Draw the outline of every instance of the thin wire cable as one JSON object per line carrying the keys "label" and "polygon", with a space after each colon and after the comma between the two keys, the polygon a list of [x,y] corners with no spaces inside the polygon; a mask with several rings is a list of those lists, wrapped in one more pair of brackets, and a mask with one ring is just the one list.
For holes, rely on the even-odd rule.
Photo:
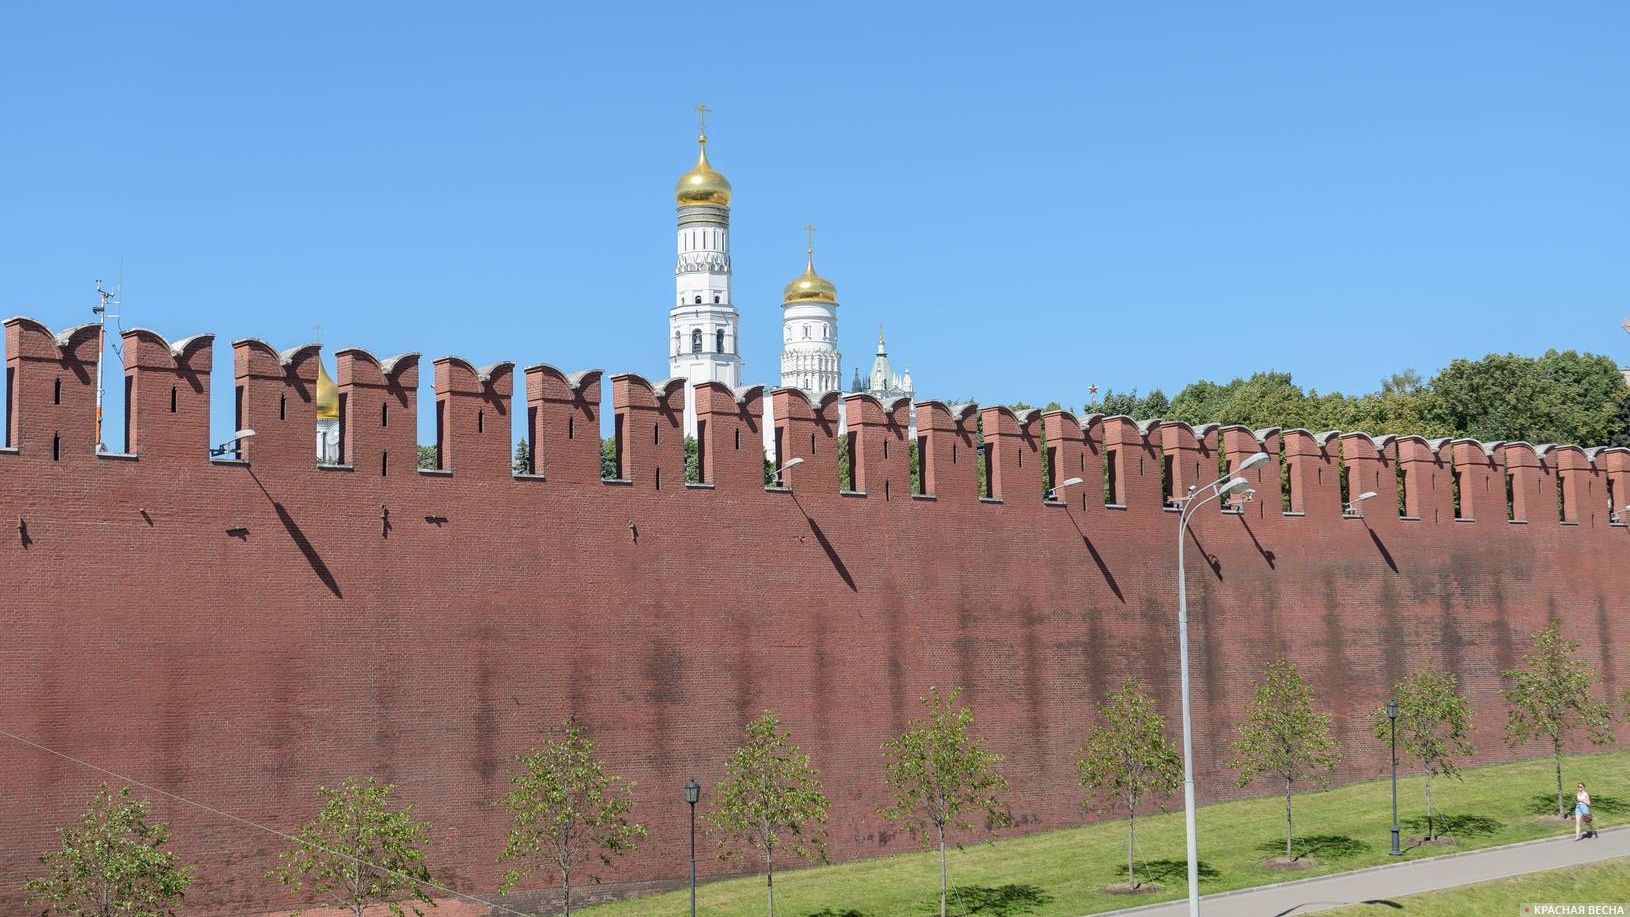
{"label": "thin wire cable", "polygon": [[229,820],[307,847],[363,865],[371,867],[389,875],[414,881],[439,891],[518,917],[531,917],[526,913],[508,908],[502,905],[428,881],[421,881],[408,874],[309,842],[271,827],[257,823],[209,805],[189,799],[96,765],[2,729],[0,735],[89,769],[112,777],[123,782],[203,810]]}

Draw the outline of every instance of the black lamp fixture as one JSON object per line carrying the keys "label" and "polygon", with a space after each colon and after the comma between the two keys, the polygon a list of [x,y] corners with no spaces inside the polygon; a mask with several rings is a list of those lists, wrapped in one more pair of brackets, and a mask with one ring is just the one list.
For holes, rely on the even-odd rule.
{"label": "black lamp fixture", "polygon": [[219,457],[231,453],[235,455],[240,451],[242,441],[254,437],[256,432],[252,429],[244,429],[236,431],[232,439],[211,448],[210,457]]}
{"label": "black lamp fixture", "polygon": [[1396,729],[1399,712],[1398,703],[1394,697],[1387,702],[1385,710],[1390,723],[1391,746],[1392,821],[1391,836],[1391,849],[1388,855],[1401,856],[1400,831],[1398,819]]}

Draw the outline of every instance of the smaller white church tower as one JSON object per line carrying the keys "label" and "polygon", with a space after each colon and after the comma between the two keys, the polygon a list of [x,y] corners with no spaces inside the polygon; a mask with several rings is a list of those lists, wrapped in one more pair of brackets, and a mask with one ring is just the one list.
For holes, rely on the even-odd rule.
{"label": "smaller white church tower", "polygon": [[670,309],[670,377],[686,379],[685,434],[695,435],[695,384],[714,380],[738,388],[742,364],[738,338],[739,315],[731,300],[731,269],[729,241],[729,219],[732,188],[727,179],[710,165],[706,152],[705,107],[697,106],[701,121],[698,162],[676,182],[677,226],[676,298]]}
{"label": "smaller white church tower", "polygon": [[835,285],[818,275],[813,268],[813,226],[807,226],[806,271],[785,287],[783,309],[784,350],[781,356],[780,386],[818,393],[838,390],[841,382],[841,355],[837,345],[837,303]]}
{"label": "smaller white church tower", "polygon": [[880,324],[876,354],[869,377],[863,379],[857,366],[853,385],[854,391],[861,391],[885,401],[901,397],[913,398],[915,393],[909,367],[902,374],[896,375],[893,371],[889,360],[882,326]]}

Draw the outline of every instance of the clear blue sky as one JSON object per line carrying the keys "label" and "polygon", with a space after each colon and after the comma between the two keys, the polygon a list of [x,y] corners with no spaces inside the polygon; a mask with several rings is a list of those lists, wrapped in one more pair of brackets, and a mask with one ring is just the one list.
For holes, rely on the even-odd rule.
{"label": "clear blue sky", "polygon": [[88,319],[94,280],[124,274],[125,321],[177,338],[206,330],[218,334],[218,430],[226,428],[231,338],[260,336],[280,348],[307,341],[320,321],[325,345],[644,373],[663,378],[674,252],[672,182],[693,160],[693,104],[711,105],[714,162],[735,184],[733,252],[749,381],[775,381],[782,286],[801,269],[803,224],[818,225],[818,267],[839,285],[844,374],[869,363],[878,322],[924,397],[1081,404],[1089,386],[1176,390],[1188,381],[1278,368],[1319,389],[1365,390],[1405,366],[1429,374],[1457,355],[1587,348],[1630,363],[1630,251],[1630,3],[1073,3],[1053,5],[697,4],[11,4],[0,23],[0,309],[59,327]]}

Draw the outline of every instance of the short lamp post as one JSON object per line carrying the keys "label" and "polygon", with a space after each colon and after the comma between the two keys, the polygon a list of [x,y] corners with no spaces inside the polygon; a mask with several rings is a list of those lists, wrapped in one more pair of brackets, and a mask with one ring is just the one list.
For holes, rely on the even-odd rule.
{"label": "short lamp post", "polygon": [[236,431],[232,439],[211,448],[209,453],[211,457],[217,457],[236,452],[241,448],[241,442],[255,436],[255,431],[251,429],[244,429]]}
{"label": "short lamp post", "polygon": [[1058,492],[1066,488],[1082,484],[1084,479],[1080,477],[1071,477],[1048,490],[1045,496],[1046,501],[1056,501]]}
{"label": "short lamp post", "polygon": [[1362,517],[1363,513],[1360,504],[1376,497],[1378,493],[1371,491],[1361,493],[1357,498],[1343,505],[1343,514],[1352,517]]}
{"label": "short lamp post", "polygon": [[1195,790],[1190,695],[1188,623],[1184,553],[1186,533],[1192,517],[1202,506],[1248,487],[1247,479],[1233,475],[1270,460],[1270,456],[1263,452],[1257,452],[1244,460],[1234,472],[1204,486],[1191,487],[1182,502],[1177,535],[1177,574],[1180,688],[1181,697],[1186,847],[1189,912],[1190,917],[1198,917],[1200,912]]}
{"label": "short lamp post", "polygon": [[697,881],[695,839],[695,818],[696,806],[700,798],[701,788],[697,780],[691,779],[685,784],[684,791],[686,801],[689,807],[690,823],[690,909],[691,917],[696,917],[696,893]]}
{"label": "short lamp post", "polygon": [[802,464],[805,458],[799,457],[793,457],[780,467],[771,472],[766,478],[766,486],[781,486],[782,476],[783,472]]}
{"label": "short lamp post", "polygon": [[1391,774],[1392,808],[1391,845],[1390,856],[1401,856],[1400,833],[1398,818],[1397,785],[1397,770],[1396,731],[1399,708],[1396,699],[1390,699],[1385,708],[1390,725],[1391,745]]}

